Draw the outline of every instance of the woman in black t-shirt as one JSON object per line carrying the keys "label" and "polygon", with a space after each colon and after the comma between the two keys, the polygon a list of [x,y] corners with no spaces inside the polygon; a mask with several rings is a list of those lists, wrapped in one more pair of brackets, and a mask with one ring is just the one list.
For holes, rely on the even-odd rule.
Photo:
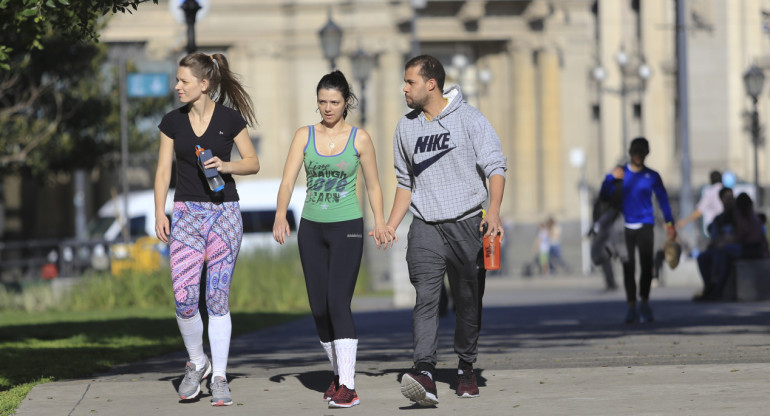
{"label": "woman in black t-shirt", "polygon": [[[223,54],[192,53],[179,62],[175,89],[183,106],[166,114],[159,125],[161,131],[159,156],[155,182],[156,236],[170,246],[170,263],[178,324],[189,358],[178,392],[180,399],[192,399],[199,394],[201,381],[211,373],[212,406],[226,406],[233,403],[227,382],[226,371],[232,325],[229,310],[229,288],[243,233],[238,193],[231,175],[252,175],[259,171],[259,161],[245,126],[256,124],[252,101],[231,70]],[[212,359],[208,358],[203,349],[203,323],[198,309],[201,272],[206,261],[206,302],[209,319],[208,330]],[[213,152],[213,157],[206,161],[204,167],[217,170],[224,181],[224,188],[217,192],[211,191],[196,155],[197,146]],[[177,162],[177,179],[171,225],[165,214],[165,201],[168,193],[174,154]],[[242,160],[229,161],[233,143],[237,147]]]}

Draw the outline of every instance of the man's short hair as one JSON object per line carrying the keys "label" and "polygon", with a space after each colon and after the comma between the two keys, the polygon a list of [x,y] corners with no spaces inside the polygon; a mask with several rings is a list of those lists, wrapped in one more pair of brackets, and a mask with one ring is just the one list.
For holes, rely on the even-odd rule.
{"label": "man's short hair", "polygon": [[712,170],[710,174],[710,182],[713,186],[713,184],[721,183],[722,181],[722,175],[719,171],[715,170]]}
{"label": "man's short hair", "polygon": [[445,79],[445,71],[443,66],[437,58],[429,55],[420,55],[409,60],[405,66],[405,70],[410,68],[420,66],[419,74],[425,82],[431,79],[435,80],[439,89],[443,91]]}
{"label": "man's short hair", "polygon": [[720,200],[723,199],[724,195],[729,192],[730,193],[732,194],[732,189],[727,187],[725,187],[719,190],[719,196]]}
{"label": "man's short hair", "polygon": [[637,137],[631,141],[629,148],[629,154],[632,155],[647,156],[649,153],[649,144],[647,140],[643,137]]}

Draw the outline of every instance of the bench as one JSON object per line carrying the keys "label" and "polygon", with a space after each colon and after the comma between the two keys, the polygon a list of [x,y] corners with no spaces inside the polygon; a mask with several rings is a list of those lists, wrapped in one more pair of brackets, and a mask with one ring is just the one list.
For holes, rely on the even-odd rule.
{"label": "bench", "polygon": [[724,288],[723,295],[723,300],[752,301],[763,301],[770,300],[770,259],[758,259],[756,260],[742,260],[735,262],[733,270]]}

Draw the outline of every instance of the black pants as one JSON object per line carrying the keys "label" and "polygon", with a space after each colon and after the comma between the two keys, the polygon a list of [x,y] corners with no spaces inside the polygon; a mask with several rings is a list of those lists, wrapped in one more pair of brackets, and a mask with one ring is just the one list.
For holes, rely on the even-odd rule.
{"label": "black pants", "polygon": [[654,238],[653,225],[646,224],[641,228],[637,230],[625,228],[625,238],[628,255],[628,260],[623,263],[624,283],[628,302],[636,302],[635,260],[637,247],[639,252],[639,260],[641,271],[639,285],[639,297],[644,301],[649,299],[653,268],[653,248]]}
{"label": "black pants", "polygon": [[298,235],[298,242],[300,257],[304,273],[309,302],[320,340],[324,342],[347,338],[357,339],[350,306],[360,266],[363,249],[363,220],[359,219],[330,223],[322,223],[301,219]]}

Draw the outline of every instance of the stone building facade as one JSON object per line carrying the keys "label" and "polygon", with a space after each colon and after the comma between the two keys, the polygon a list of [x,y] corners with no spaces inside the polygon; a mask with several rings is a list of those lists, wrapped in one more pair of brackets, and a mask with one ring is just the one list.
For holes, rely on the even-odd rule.
{"label": "stone building facade", "polygon": [[[579,215],[577,186],[582,170],[570,164],[570,151],[581,148],[585,154],[585,178],[595,187],[607,171],[624,157],[623,145],[639,134],[649,138],[652,148],[649,164],[661,172],[674,195],[681,179],[677,118],[676,4],[674,0],[639,0],[427,1],[421,9],[408,0],[219,0],[206,3],[205,15],[196,24],[198,50],[225,52],[255,100],[260,125],[252,130],[263,164],[262,177],[279,177],[290,140],[296,127],[316,122],[314,88],[319,78],[330,69],[323,56],[318,33],[330,17],[343,31],[342,54],[335,62],[360,92],[360,84],[352,78],[351,56],[360,49],[375,57],[375,65],[366,85],[366,128],[375,140],[387,204],[396,186],[392,171],[391,137],[398,119],[406,112],[402,90],[403,63],[411,55],[415,38],[421,52],[438,56],[449,70],[448,83],[460,83],[469,102],[479,107],[497,129],[510,163],[503,213],[517,222],[535,222],[550,214],[572,221]],[[765,0],[694,0],[687,3],[690,127],[693,186],[703,185],[710,169],[729,169],[748,181],[753,177],[753,148],[742,117],[749,104],[740,77],[751,63],[763,64],[768,41],[764,10],[770,10]],[[186,26],[172,16],[170,4],[162,0],[159,6],[145,6],[132,15],[114,16],[100,36],[103,42],[144,41],[147,59],[174,62],[185,52]],[[760,100],[761,120],[767,119],[767,94]],[[624,68],[616,63],[620,50],[628,59]],[[361,112],[353,112],[350,121],[360,124]],[[767,148],[761,148],[760,168],[767,158]],[[761,169],[760,182],[770,179],[766,169]],[[595,76],[598,66],[604,70],[600,83]]]}

